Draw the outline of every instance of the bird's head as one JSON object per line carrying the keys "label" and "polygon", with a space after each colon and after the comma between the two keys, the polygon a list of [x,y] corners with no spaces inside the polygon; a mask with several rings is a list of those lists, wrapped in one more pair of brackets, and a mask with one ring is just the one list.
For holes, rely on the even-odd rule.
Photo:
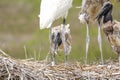
{"label": "bird's head", "polygon": [[[65,25],[61,24],[60,26],[54,27],[52,29],[52,41],[55,45],[54,48],[56,51],[57,47],[59,47],[61,45],[62,41],[62,33],[64,30],[65,35],[68,34],[70,34],[70,30],[69,26],[71,26],[69,24]],[[66,38],[66,37],[65,36],[65,38]]]}
{"label": "bird's head", "polygon": [[100,10],[97,16],[96,17],[97,20],[100,25],[100,22],[103,16],[104,16],[110,12],[111,10],[112,12],[112,8],[113,6],[110,1],[108,1],[104,3],[102,8]]}

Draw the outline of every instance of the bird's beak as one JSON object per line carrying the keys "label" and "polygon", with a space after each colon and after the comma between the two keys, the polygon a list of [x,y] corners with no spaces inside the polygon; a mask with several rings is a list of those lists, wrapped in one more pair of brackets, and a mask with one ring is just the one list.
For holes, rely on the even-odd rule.
{"label": "bird's beak", "polygon": [[100,24],[100,22],[104,14],[104,12],[105,8],[101,8],[100,12],[98,14],[95,19],[97,20],[98,24]]}
{"label": "bird's beak", "polygon": [[54,40],[54,50],[58,49],[57,48],[57,43],[58,45],[57,40],[58,40],[57,35],[55,35]]}
{"label": "bird's beak", "polygon": [[96,17],[97,20],[100,25],[100,22],[102,18],[104,15],[106,8],[104,7],[103,6]]}

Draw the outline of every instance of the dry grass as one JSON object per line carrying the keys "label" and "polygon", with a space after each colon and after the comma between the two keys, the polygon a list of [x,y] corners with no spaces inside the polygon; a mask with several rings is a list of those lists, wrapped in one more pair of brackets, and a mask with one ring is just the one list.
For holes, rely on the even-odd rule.
{"label": "dry grass", "polygon": [[55,66],[51,66],[44,61],[34,61],[34,59],[19,60],[17,59],[12,58],[1,50],[0,51],[0,80],[102,80],[100,79],[107,80],[119,80],[120,78],[120,66],[119,68],[118,63],[108,61],[105,65],[101,65],[95,64],[97,65],[86,65],[82,64],[79,62],[77,62],[73,64],[69,64],[65,66],[65,64],[59,64]]}

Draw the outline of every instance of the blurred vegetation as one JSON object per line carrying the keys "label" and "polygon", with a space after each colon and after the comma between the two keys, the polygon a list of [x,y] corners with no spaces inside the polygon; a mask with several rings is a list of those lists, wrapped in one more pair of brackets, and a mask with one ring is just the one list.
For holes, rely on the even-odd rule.
{"label": "blurred vegetation", "polygon": [[[37,56],[35,57],[40,60],[45,58],[49,50],[49,40],[48,38],[49,30],[40,30],[39,27],[39,21],[38,16],[39,12],[40,0],[0,0],[0,49],[2,49],[7,53],[16,58],[25,58],[25,51],[24,46],[27,50],[27,57],[29,58]],[[78,15],[80,11],[80,9],[77,9],[74,7],[82,5],[81,4],[81,0],[74,0],[73,3],[73,7],[70,9],[69,14],[67,19],[67,23],[71,24],[70,25],[72,37],[72,51],[69,57],[69,60],[72,61],[79,61],[84,62],[85,58],[85,47],[86,29],[85,24],[80,24],[78,19]],[[89,62],[98,61],[100,60],[100,53],[97,40],[97,25],[95,24],[91,24],[90,29],[90,37],[89,56]],[[117,60],[117,56],[113,51],[105,36],[102,31],[103,52],[104,58],[105,60],[110,59]],[[116,19],[120,21],[120,15],[119,17],[120,11],[120,3],[115,1],[112,1],[114,5],[113,15],[114,19]],[[57,55],[59,63],[64,61],[64,57],[63,52],[59,52],[62,53]],[[62,23],[62,19],[58,19],[53,25],[54,26],[58,25]]]}

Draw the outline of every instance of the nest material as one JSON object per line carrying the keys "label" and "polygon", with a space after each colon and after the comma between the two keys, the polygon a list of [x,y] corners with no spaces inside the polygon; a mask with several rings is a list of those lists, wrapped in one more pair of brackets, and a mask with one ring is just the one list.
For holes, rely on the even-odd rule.
{"label": "nest material", "polygon": [[[102,80],[120,80],[120,66],[119,68],[118,63],[115,63],[111,62],[104,65],[84,65],[79,62],[77,62],[73,64],[69,64],[65,66],[65,64],[61,64],[54,66],[47,65],[44,61],[40,61],[24,60],[20,60],[12,58],[7,55],[2,53],[0,56],[0,80]],[[1,53],[1,49],[0,51]]]}

